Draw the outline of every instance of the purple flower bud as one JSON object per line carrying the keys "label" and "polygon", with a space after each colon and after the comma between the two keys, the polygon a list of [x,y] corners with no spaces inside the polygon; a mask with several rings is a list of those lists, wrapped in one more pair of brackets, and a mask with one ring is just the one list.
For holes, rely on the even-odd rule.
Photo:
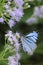
{"label": "purple flower bud", "polygon": [[24,3],[24,1],[22,0],[14,0],[15,4],[19,6],[19,8],[20,6],[21,8]]}
{"label": "purple flower bud", "polygon": [[6,8],[4,9],[8,9],[9,7],[9,5],[7,3],[4,7]]}
{"label": "purple flower bud", "polygon": [[41,6],[40,9],[41,14],[43,14],[43,6]]}
{"label": "purple flower bud", "polygon": [[19,9],[15,8],[13,9],[15,10],[10,12],[10,16],[12,16],[12,19],[16,19],[16,21],[20,21],[20,20],[24,13],[23,14],[23,9],[21,8],[17,8]]}
{"label": "purple flower bud", "polygon": [[38,19],[34,17],[32,17],[26,20],[27,25],[28,24],[30,24],[37,23]]}
{"label": "purple flower bud", "polygon": [[1,16],[0,21],[0,23],[4,23],[4,20]]}
{"label": "purple flower bud", "polygon": [[40,13],[40,11],[38,7],[35,7],[34,12],[34,16],[35,16],[39,17]]}
{"label": "purple flower bud", "polygon": [[15,23],[15,21],[14,20],[10,19],[8,23],[11,29],[14,25]]}

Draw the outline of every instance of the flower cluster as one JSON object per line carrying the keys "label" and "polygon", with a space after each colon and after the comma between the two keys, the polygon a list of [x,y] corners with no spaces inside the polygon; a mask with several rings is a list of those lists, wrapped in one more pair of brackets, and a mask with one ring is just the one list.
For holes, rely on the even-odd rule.
{"label": "flower cluster", "polygon": [[14,49],[14,55],[8,57],[8,61],[9,63],[7,64],[12,65],[19,65],[20,54],[19,53],[20,44],[18,40],[19,40],[20,36],[20,35],[17,31],[16,34],[13,34],[12,31],[8,31],[8,33],[4,36],[8,37],[8,40],[10,44]]}
{"label": "flower cluster", "polygon": [[34,8],[34,11],[32,16],[26,20],[26,23],[30,24],[35,23],[39,22],[38,21],[38,18],[43,18],[43,6],[42,4],[39,8],[38,6]]}
{"label": "flower cluster", "polygon": [[[23,16],[24,15],[23,8],[24,1],[22,0],[17,0],[19,1],[15,0],[9,0],[5,3],[4,4],[3,8],[4,8],[3,14],[0,19],[0,21],[2,24],[5,20],[7,22],[10,28],[12,28],[16,23],[17,20],[19,23],[20,20]],[[6,17],[7,17],[7,18],[6,19]],[[1,22],[1,20],[2,20],[2,21]]]}
{"label": "flower cluster", "polygon": [[39,7],[35,7],[34,12],[34,16],[41,18],[43,18],[43,5]]}
{"label": "flower cluster", "polygon": [[9,56],[8,61],[9,63],[7,64],[12,65],[20,65],[20,63],[18,63],[18,60],[20,57],[19,53],[18,55],[14,56],[16,55],[12,56]]}
{"label": "flower cluster", "polygon": [[[6,35],[5,33],[5,36],[8,37],[8,42],[9,40],[10,44],[14,44],[15,43],[13,42],[18,43],[18,40],[17,40],[18,39],[21,37],[20,36],[20,35],[17,31],[15,35],[12,31],[8,31]],[[18,38],[16,40],[16,37]]]}

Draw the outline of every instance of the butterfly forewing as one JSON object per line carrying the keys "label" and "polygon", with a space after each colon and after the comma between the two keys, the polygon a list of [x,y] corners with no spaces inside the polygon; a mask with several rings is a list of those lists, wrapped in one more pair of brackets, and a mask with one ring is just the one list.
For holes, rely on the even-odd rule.
{"label": "butterfly forewing", "polygon": [[26,37],[34,37],[32,36],[38,37],[38,33],[34,31],[33,32],[25,36]]}

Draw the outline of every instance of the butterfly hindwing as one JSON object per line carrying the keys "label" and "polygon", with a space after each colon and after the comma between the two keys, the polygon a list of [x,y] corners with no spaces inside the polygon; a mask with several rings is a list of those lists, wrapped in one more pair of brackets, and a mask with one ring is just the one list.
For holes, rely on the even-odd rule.
{"label": "butterfly hindwing", "polygon": [[28,45],[30,45],[33,52],[35,50],[37,46],[34,42],[35,41],[33,41],[30,39],[26,38],[27,42],[28,40]]}
{"label": "butterfly hindwing", "polygon": [[30,53],[33,54],[32,50],[30,46],[29,44],[28,46],[28,41],[24,40],[26,39],[24,38],[21,39],[23,48],[24,51],[29,53],[30,55]]}

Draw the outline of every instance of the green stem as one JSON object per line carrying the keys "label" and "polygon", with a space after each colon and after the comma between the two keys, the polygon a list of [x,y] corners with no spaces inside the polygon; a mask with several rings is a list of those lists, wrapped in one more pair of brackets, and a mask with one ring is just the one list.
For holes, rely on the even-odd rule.
{"label": "green stem", "polygon": [[3,58],[5,56],[6,52],[8,49],[9,45],[8,44],[2,52],[1,51],[0,58]]}
{"label": "green stem", "polygon": [[24,2],[29,2],[29,0],[24,0]]}

